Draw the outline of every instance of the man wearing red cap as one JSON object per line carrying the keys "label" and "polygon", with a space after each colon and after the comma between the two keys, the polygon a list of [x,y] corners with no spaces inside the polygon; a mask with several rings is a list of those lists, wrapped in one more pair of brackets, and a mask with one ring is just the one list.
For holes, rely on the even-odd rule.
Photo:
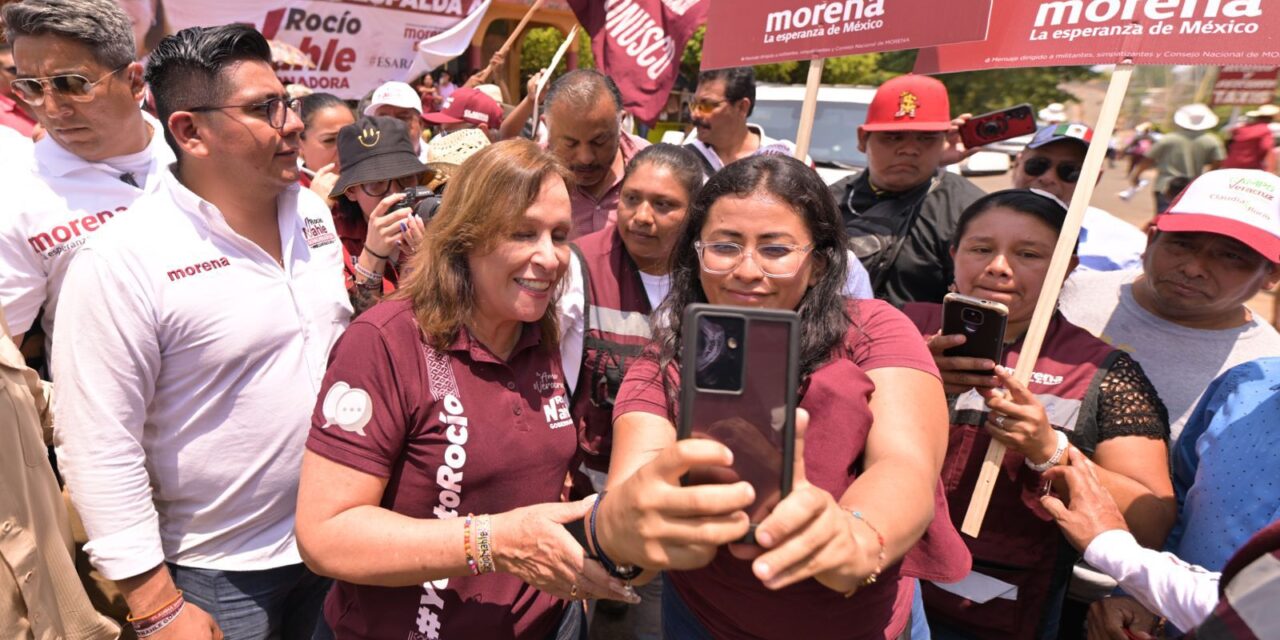
{"label": "man wearing red cap", "polygon": [[1142,270],[1080,273],[1068,280],[1059,303],[1066,318],[1132,355],[1142,366],[1168,409],[1172,442],[1176,440],[1209,383],[1232,366],[1261,357],[1280,356],[1280,334],[1245,305],[1258,291],[1274,289],[1280,278],[1280,177],[1258,170],[1227,169],[1209,172],[1194,180],[1150,228]]}
{"label": "man wearing red cap", "polygon": [[493,141],[497,141],[498,132],[503,120],[503,110],[497,102],[477,89],[466,87],[458,89],[443,102],[439,111],[423,115],[423,119],[440,127],[441,131],[447,134],[459,130],[476,128],[481,130]]}
{"label": "man wearing red cap", "polygon": [[897,305],[912,301],[940,302],[953,279],[949,244],[961,212],[984,193],[967,179],[944,171],[943,166],[971,152],[958,151],[958,121],[952,121],[946,88],[934,78],[904,74],[881,85],[870,106],[865,124],[859,128],[859,149],[868,156],[868,170],[831,185],[831,191],[841,209],[850,238],[851,247],[869,272],[875,296]]}

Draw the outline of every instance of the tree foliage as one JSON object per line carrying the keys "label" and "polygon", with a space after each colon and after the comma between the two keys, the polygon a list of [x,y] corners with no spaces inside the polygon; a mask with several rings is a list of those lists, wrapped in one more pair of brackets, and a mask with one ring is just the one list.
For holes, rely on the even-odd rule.
{"label": "tree foliage", "polygon": [[[541,69],[549,65],[556,52],[564,41],[565,35],[553,27],[530,28],[526,33],[521,44],[521,78],[526,79]],[[583,68],[595,68],[595,63],[591,48],[591,41],[584,30],[578,30],[578,67]],[[567,69],[567,54],[557,67],[555,75],[563,74]]]}

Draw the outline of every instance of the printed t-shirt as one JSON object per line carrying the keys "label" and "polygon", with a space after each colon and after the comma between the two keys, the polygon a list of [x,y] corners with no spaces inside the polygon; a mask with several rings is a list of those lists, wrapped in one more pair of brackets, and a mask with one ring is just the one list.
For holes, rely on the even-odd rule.
{"label": "printed t-shirt", "polygon": [[570,238],[576,238],[604,228],[609,223],[616,222],[616,215],[621,188],[627,166],[636,154],[650,144],[645,139],[622,132],[620,136],[619,151],[622,157],[623,172],[614,177],[614,182],[598,200],[578,185],[570,189],[572,225]]}
{"label": "printed t-shirt", "polygon": [[[162,173],[174,160],[173,152],[166,143],[159,123],[148,115],[143,118],[153,127],[153,137],[143,153],[151,156],[146,171],[134,173],[135,186],[122,181],[123,172],[111,166],[119,159],[89,162],[61,146],[50,135],[35,144],[33,168],[5,176],[16,188],[7,190],[17,198],[0,218],[0,273],[0,303],[5,307],[13,335],[28,332],[40,311],[44,307],[43,327],[47,335],[52,336],[58,299],[65,275],[72,258],[90,236],[127,209],[142,195],[156,191]],[[137,163],[137,154],[131,154],[126,164]]]}
{"label": "printed t-shirt", "polygon": [[[707,567],[690,571],[668,571],[666,577],[695,616],[714,637],[884,639],[895,638],[905,628],[914,592],[914,582],[901,574],[904,562],[884,569],[875,585],[862,588],[850,599],[810,579],[775,592],[768,589],[752,574],[749,561],[735,559],[723,547]],[[875,387],[865,371],[890,367],[911,368],[939,376],[935,364],[917,330],[901,312],[880,300],[849,301],[853,322],[845,341],[853,356],[834,358],[813,373],[803,389],[799,406],[808,410],[811,421],[805,439],[805,474],[808,481],[839,498],[854,481],[873,420],[869,402]],[[615,405],[615,416],[637,411],[672,419],[657,362],[652,357],[639,358],[628,371]],[[949,540],[938,547],[942,552],[924,561],[935,563],[922,572],[947,576],[942,580],[959,580],[968,570],[968,555],[945,516],[933,524],[950,530]],[[946,516],[946,506],[938,483],[935,495],[940,515]],[[672,384],[678,384],[678,372],[671,366]],[[948,554],[959,545],[956,557]]]}
{"label": "printed t-shirt", "polygon": [[[497,514],[533,504],[559,502],[563,485],[578,446],[558,356],[544,348],[538,325],[526,324],[508,362],[503,362],[464,329],[449,348],[432,352],[430,363],[409,301],[382,302],[357,318],[335,347],[313,417],[308,449],[339,464],[388,481],[380,506],[415,519],[446,519],[473,514]],[[556,629],[566,603],[535,589],[509,573],[445,578],[413,587],[387,588],[337,582],[326,600],[325,616],[337,637],[397,640],[478,638],[543,640]]]}
{"label": "printed t-shirt", "polygon": [[321,384],[329,351],[349,320],[351,308],[339,277],[341,251],[326,207],[317,195],[292,184],[276,200],[283,263],[234,230],[217,207],[186,188],[171,171],[163,172],[158,190],[134,203],[128,215],[96,235],[79,253],[67,273],[63,310],[53,339],[53,368],[59,376],[55,428],[59,464],[90,539],[84,550],[106,578],[114,580],[135,576],[166,560],[185,567],[233,571],[257,571],[301,563],[293,533],[298,477],[311,409]]}

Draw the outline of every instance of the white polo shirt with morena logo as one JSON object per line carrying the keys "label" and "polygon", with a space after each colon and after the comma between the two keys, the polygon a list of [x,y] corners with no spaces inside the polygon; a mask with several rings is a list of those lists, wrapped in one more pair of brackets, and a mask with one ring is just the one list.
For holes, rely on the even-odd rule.
{"label": "white polo shirt with morena logo", "polygon": [[137,575],[165,560],[189,567],[241,571],[262,570],[301,562],[293,537],[293,520],[301,458],[330,348],[345,328],[352,312],[343,282],[341,249],[328,208],[316,194],[292,184],[277,200],[283,266],[259,246],[234,231],[217,208],[193,193],[165,170],[158,190],[134,202],[127,216],[112,222],[81,249],[66,275],[53,344],[53,365],[58,378],[55,438],[60,466],[90,538],[85,548],[93,564],[110,580]]}
{"label": "white polo shirt with morena logo", "polygon": [[134,201],[157,187],[161,170],[174,161],[173,151],[167,145],[159,122],[144,112],[143,116],[153,129],[152,138],[146,148],[137,154],[95,162],[85,161],[48,136],[34,145],[34,160],[29,167],[0,175],[0,182],[10,185],[6,191],[11,199],[0,220],[0,302],[4,307],[12,334],[22,334],[30,330],[41,309],[45,309],[43,324],[46,334],[52,335],[55,314],[65,273],[74,255],[90,236],[128,209]]}

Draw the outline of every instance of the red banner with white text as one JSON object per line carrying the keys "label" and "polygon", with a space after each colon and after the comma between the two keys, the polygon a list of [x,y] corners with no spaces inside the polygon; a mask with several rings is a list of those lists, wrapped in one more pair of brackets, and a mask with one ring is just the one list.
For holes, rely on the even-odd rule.
{"label": "red banner with white text", "polygon": [[1274,100],[1277,84],[1280,79],[1280,67],[1256,67],[1230,65],[1221,67],[1213,89],[1212,105],[1249,106],[1271,104]]}
{"label": "red banner with white text", "polygon": [[1280,62],[1280,3],[1275,0],[995,0],[987,40],[920,50],[915,71],[919,73],[945,73],[979,69],[1068,65],[1116,64],[1130,57],[1135,64],[1162,65],[1221,65],[1226,64],[1273,65]]}
{"label": "red banner with white text", "polygon": [[624,108],[641,121],[653,124],[665,105],[678,73],[685,44],[704,19],[710,0],[569,0],[569,6],[592,39],[592,49],[598,68],[618,85],[624,101]]}
{"label": "red banner with white text", "polygon": [[702,60],[702,69],[710,69],[898,50],[981,39],[985,38],[992,0],[849,0],[827,1],[799,0],[715,0],[710,9]]}

